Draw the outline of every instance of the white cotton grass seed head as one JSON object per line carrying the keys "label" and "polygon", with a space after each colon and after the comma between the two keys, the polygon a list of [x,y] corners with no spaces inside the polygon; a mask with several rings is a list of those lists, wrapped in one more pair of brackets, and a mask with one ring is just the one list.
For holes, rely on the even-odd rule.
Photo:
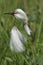
{"label": "white cotton grass seed head", "polygon": [[[23,44],[19,37],[18,31],[20,32],[21,35],[21,32],[17,29],[17,27],[14,26],[11,31],[10,48],[12,51],[15,51],[15,52],[23,52],[25,49],[24,45]],[[18,30],[18,31],[17,30]]]}
{"label": "white cotton grass seed head", "polygon": [[25,21],[23,22],[27,23],[28,22],[28,18],[25,12],[21,9],[16,9],[15,12],[14,16],[18,19],[24,19]]}
{"label": "white cotton grass seed head", "polygon": [[26,23],[24,26],[25,30],[29,36],[30,34],[31,36],[31,32],[32,32]]}

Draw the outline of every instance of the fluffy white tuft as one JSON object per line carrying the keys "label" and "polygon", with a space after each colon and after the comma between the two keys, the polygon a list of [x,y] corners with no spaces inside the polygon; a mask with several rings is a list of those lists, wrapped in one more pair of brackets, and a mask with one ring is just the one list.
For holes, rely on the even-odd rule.
{"label": "fluffy white tuft", "polygon": [[28,18],[25,12],[21,9],[16,9],[15,12],[15,14],[14,14],[16,18],[20,19],[24,19],[25,21],[23,22],[27,23],[28,22]]}
{"label": "fluffy white tuft", "polygon": [[[10,44],[10,49],[13,51],[17,52],[21,52],[25,50],[25,48],[21,40],[23,40],[23,36],[21,32],[16,28],[18,27],[13,27],[11,31],[11,35]],[[24,42],[26,40],[25,38]]]}
{"label": "fluffy white tuft", "polygon": [[25,30],[29,36],[30,34],[31,36],[31,32],[32,32],[26,23],[24,26]]}

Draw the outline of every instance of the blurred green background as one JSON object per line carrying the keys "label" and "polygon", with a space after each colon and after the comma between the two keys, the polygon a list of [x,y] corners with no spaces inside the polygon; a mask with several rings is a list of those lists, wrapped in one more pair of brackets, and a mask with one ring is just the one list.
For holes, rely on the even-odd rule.
{"label": "blurred green background", "polygon": [[[43,65],[43,0],[0,0],[0,65]],[[15,24],[18,28],[19,29],[22,31],[28,40],[25,46],[26,46],[26,48],[25,52],[21,53],[16,53],[11,51],[9,47],[10,39],[10,32],[12,28]],[[24,20],[16,20],[16,18],[12,16],[3,14],[6,12],[10,12],[15,10],[16,9],[18,8],[23,9],[26,13],[28,15],[29,21],[30,22],[28,22],[32,31],[32,32],[31,36],[29,36],[25,33],[25,29],[24,31],[22,24],[24,23],[22,21]]]}

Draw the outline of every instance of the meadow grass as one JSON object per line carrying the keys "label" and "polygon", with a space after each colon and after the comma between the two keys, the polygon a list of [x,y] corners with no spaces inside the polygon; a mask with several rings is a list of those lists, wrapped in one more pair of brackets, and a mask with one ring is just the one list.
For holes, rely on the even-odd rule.
{"label": "meadow grass", "polygon": [[[43,65],[43,0],[0,0],[0,65]],[[28,40],[25,46],[26,48],[25,52],[21,53],[16,53],[11,51],[9,47],[10,39],[10,32],[12,28],[15,24],[18,28],[19,29],[23,32],[27,39]],[[29,19],[28,24],[29,24],[32,31],[32,32],[31,36],[29,36],[26,34],[24,29],[22,25],[24,23],[22,21],[24,20],[16,20],[16,18],[12,16],[3,14],[6,12],[14,11],[15,9],[20,8],[24,10],[28,16]]]}

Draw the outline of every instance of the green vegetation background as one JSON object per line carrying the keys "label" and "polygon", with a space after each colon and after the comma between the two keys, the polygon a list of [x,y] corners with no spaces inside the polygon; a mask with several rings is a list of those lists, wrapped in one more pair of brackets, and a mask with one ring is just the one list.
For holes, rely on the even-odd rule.
{"label": "green vegetation background", "polygon": [[[0,65],[43,65],[43,0],[0,0]],[[15,24],[18,28],[19,29],[22,31],[23,31],[24,34],[28,40],[25,46],[26,46],[26,51],[22,53],[16,53],[11,51],[9,47],[10,39],[10,32],[12,28]],[[24,23],[22,21],[24,20],[16,20],[16,18],[12,16],[3,14],[6,12],[14,11],[15,9],[20,8],[24,10],[28,16],[29,18],[29,22],[28,22],[32,31],[32,35],[30,36],[27,35],[24,30],[22,24]]]}

